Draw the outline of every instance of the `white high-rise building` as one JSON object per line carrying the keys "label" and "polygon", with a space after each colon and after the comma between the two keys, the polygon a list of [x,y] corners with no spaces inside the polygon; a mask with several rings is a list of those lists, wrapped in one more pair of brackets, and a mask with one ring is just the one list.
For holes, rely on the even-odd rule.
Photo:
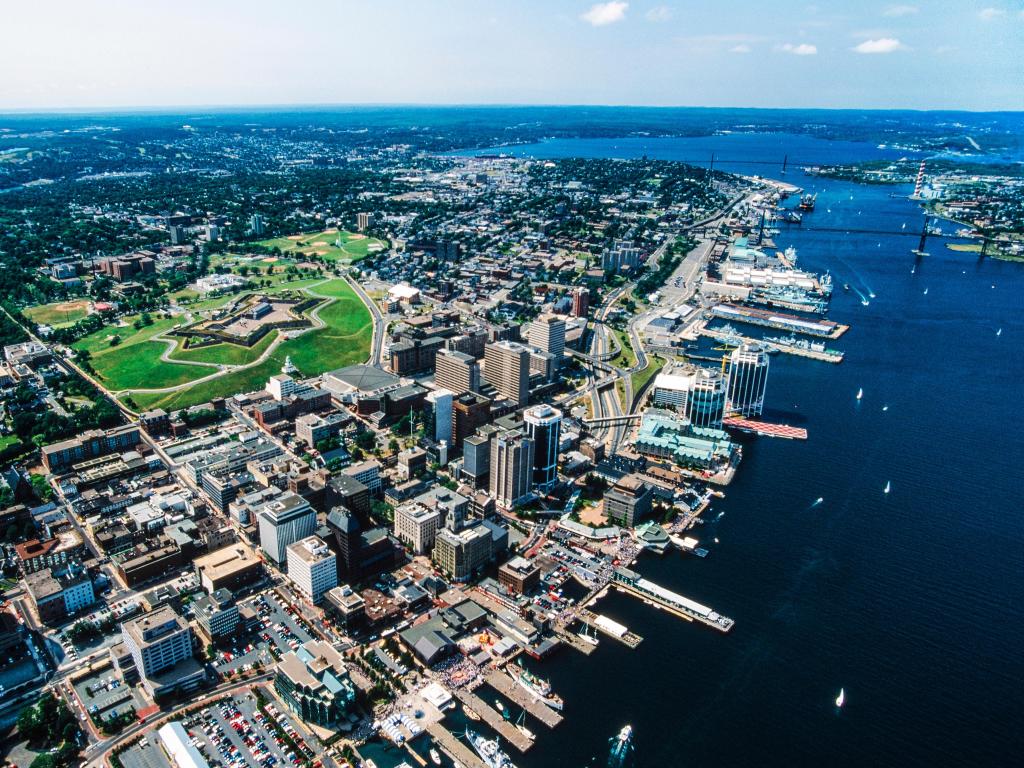
{"label": "white high-rise building", "polygon": [[528,409],[523,413],[527,436],[534,442],[534,454],[532,474],[532,482],[540,491],[545,492],[551,489],[557,481],[557,466],[559,450],[562,415],[561,411],[549,405],[545,404]]}
{"label": "white high-rise building", "polygon": [[260,506],[256,512],[256,516],[259,522],[260,547],[277,566],[287,565],[287,548],[292,544],[312,535],[316,529],[316,512],[305,498],[289,491],[284,491],[276,498]]}
{"label": "white high-rise building", "polygon": [[313,535],[287,546],[288,570],[288,577],[302,594],[314,604],[318,604],[325,593],[338,585],[336,556],[322,539]]}
{"label": "white high-rise building", "polygon": [[455,394],[449,390],[441,388],[430,392],[425,399],[432,404],[434,415],[434,441],[438,443],[444,442],[450,445],[452,437],[452,405]]}
{"label": "white high-rise building", "polygon": [[694,375],[692,371],[685,371],[681,373],[658,373],[653,384],[652,405],[656,407],[670,407],[682,411],[686,411],[690,393],[694,383]]}
{"label": "white high-rise building", "polygon": [[745,343],[731,353],[728,381],[728,397],[731,409],[745,416],[762,415],[770,357],[762,345]]}
{"label": "white high-rise building", "polygon": [[485,358],[484,377],[486,381],[495,387],[501,397],[509,399],[521,406],[527,403],[529,396],[529,351],[523,344],[507,341],[502,341],[489,344],[485,348]]}
{"label": "white high-rise building", "polygon": [[727,379],[720,370],[701,367],[697,369],[689,395],[686,408],[686,413],[692,425],[696,427],[704,427],[721,428],[725,410],[727,395]]}
{"label": "white high-rise building", "polygon": [[433,548],[437,533],[444,523],[442,512],[436,508],[432,509],[417,503],[400,504],[394,511],[394,533],[397,538],[412,549],[414,554],[424,554]]}

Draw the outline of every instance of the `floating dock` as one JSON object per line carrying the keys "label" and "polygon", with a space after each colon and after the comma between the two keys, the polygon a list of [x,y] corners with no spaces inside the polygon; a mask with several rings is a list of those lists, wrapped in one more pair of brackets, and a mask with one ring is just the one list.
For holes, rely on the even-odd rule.
{"label": "floating dock", "polygon": [[486,682],[502,694],[520,706],[549,728],[554,728],[562,722],[563,716],[558,712],[545,704],[525,690],[505,672],[498,670],[493,670],[485,676]]}
{"label": "floating dock", "polygon": [[723,418],[723,427],[751,434],[787,439],[807,440],[808,435],[807,429],[781,424],[777,424],[735,417]]}
{"label": "floating dock", "polygon": [[486,764],[481,760],[474,750],[464,743],[450,731],[438,722],[426,723],[425,728],[437,746],[455,762],[467,768],[487,768]]}
{"label": "floating dock", "polygon": [[[842,363],[844,356],[842,352],[830,350],[817,350],[787,345],[782,345],[760,339],[734,334],[728,334],[714,329],[700,328],[699,334],[713,339],[720,342],[735,345],[742,343],[756,344],[782,353],[816,360],[833,364]],[[721,357],[705,356],[696,359],[708,359],[717,362],[721,362]]]}
{"label": "floating dock", "polygon": [[524,753],[533,745],[533,741],[529,739],[512,723],[504,719],[501,714],[474,693],[465,688],[454,690],[454,695],[465,706],[473,710],[489,726],[500,734],[503,739],[519,751]]}
{"label": "floating dock", "polygon": [[725,633],[729,632],[734,625],[734,620],[719,614],[710,608],[664,588],[643,578],[636,572],[621,567],[614,570],[612,584],[622,591],[633,594],[651,602],[686,620],[699,622]]}
{"label": "floating dock", "polygon": [[713,315],[724,319],[825,338],[836,339],[843,335],[850,327],[824,318],[813,320],[793,315],[730,304],[720,304],[712,308]]}

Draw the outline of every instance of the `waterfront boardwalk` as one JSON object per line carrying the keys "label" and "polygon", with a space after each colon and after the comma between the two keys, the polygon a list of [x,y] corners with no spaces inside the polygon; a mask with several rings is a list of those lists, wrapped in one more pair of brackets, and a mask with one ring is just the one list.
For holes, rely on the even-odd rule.
{"label": "waterfront boardwalk", "polygon": [[562,722],[563,718],[557,711],[549,707],[525,690],[503,671],[493,670],[485,676],[486,682],[498,691],[523,708],[549,728],[554,728]]}
{"label": "waterfront boardwalk", "polygon": [[492,707],[474,693],[464,687],[453,692],[462,704],[473,711],[505,740],[521,752],[525,752],[534,744],[515,725],[505,719]]}
{"label": "waterfront boardwalk", "polygon": [[710,608],[658,585],[643,578],[637,573],[621,567],[614,570],[612,585],[620,591],[633,595],[688,621],[697,621],[724,633],[729,632],[735,623],[733,619],[722,615]]}
{"label": "waterfront boardwalk", "polygon": [[487,768],[486,764],[482,761],[472,749],[450,731],[438,722],[426,723],[425,728],[438,747],[457,763],[468,768]]}

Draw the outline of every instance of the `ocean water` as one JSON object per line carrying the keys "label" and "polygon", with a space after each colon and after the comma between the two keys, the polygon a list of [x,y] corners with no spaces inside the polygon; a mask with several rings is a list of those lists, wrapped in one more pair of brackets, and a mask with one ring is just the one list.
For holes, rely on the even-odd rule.
{"label": "ocean water", "polygon": [[[1021,394],[1024,377],[1024,266],[949,251],[933,239],[921,261],[911,255],[923,217],[916,203],[888,197],[892,189],[805,177],[794,165],[901,156],[872,146],[777,134],[722,136],[698,139],[562,140],[501,151],[538,157],[595,156],[690,160],[716,153],[716,169],[778,177],[783,156],[791,158],[785,180],[819,193],[817,210],[775,238],[779,247],[796,246],[802,268],[832,272],[837,286],[829,317],[852,326],[844,338],[829,344],[847,352],[839,366],[782,355],[772,357],[767,398],[773,419],[807,427],[807,442],[761,439],[746,443],[741,471],[697,533],[712,554],[702,560],[675,553],[643,556],[638,569],[646,576],[737,620],[729,636],[682,621],[626,596],[611,594],[597,608],[646,638],[636,651],[607,640],[588,658],[567,649],[538,667],[566,700],[566,721],[554,731],[530,722],[538,742],[526,756],[510,752],[519,767],[604,765],[608,741],[625,722],[634,725],[637,766],[728,765],[853,765],[968,766],[1015,764],[1024,745],[1017,719],[1024,703],[1024,546]],[[847,704],[840,712],[832,704],[842,686]],[[816,226],[850,233],[811,231]]]}

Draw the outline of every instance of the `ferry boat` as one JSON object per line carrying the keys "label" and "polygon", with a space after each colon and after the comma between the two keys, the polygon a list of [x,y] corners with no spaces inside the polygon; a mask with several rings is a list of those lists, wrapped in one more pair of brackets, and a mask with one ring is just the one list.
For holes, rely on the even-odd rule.
{"label": "ferry boat", "polygon": [[486,766],[490,768],[517,768],[510,758],[500,748],[497,740],[488,740],[481,735],[467,729],[466,737],[470,744]]}
{"label": "ferry boat", "polygon": [[519,664],[516,664],[517,669],[513,671],[514,677],[519,685],[546,705],[556,710],[561,711],[564,705],[563,699],[553,692],[549,682],[534,675]]}
{"label": "ferry boat", "polygon": [[609,740],[610,748],[607,764],[608,768],[624,768],[628,763],[630,757],[634,750],[632,742],[633,732],[631,725],[626,725],[620,731],[618,735]]}

